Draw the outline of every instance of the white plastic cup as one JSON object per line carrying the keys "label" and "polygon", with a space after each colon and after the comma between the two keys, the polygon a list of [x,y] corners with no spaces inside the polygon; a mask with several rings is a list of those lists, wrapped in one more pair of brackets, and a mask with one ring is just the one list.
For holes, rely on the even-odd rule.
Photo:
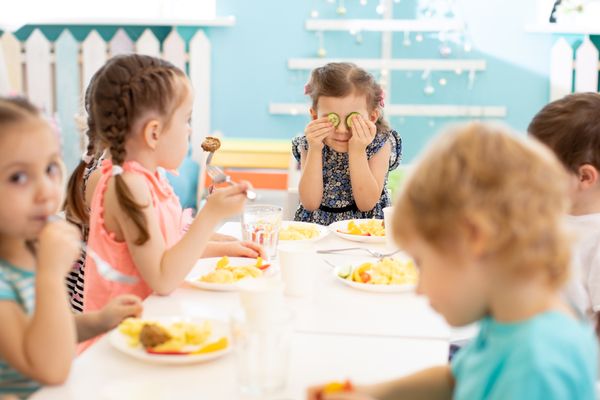
{"label": "white plastic cup", "polygon": [[316,275],[316,268],[315,255],[312,249],[308,246],[297,243],[293,243],[279,247],[278,255],[282,278],[285,287],[284,294],[293,297],[306,297],[311,296],[314,290]]}
{"label": "white plastic cup", "polygon": [[240,292],[240,304],[245,313],[248,322],[254,325],[261,326],[267,325],[273,321],[279,319],[284,311],[284,301],[283,292],[284,286],[280,280],[263,278],[265,279],[250,279],[239,282]]}

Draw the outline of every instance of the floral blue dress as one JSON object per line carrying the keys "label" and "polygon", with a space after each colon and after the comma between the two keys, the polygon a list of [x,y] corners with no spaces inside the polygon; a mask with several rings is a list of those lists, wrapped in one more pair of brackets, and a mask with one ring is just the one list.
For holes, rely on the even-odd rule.
{"label": "floral blue dress", "polygon": [[[380,199],[372,210],[365,212],[359,211],[355,203],[353,196],[349,170],[348,153],[339,153],[325,145],[322,152],[323,162],[323,197],[319,209],[308,211],[300,204],[295,215],[295,220],[300,221],[317,223],[323,225],[328,225],[337,221],[352,219],[373,218],[383,219],[383,208],[392,205],[387,185],[387,173],[384,186]],[[387,141],[391,143],[391,153],[388,172],[398,167],[401,158],[402,142],[398,133],[393,129],[388,132],[378,132],[373,140],[366,148],[367,159],[369,159],[381,149]],[[292,144],[293,157],[300,163],[301,157],[301,152],[308,149],[308,143],[305,135],[294,137]]]}

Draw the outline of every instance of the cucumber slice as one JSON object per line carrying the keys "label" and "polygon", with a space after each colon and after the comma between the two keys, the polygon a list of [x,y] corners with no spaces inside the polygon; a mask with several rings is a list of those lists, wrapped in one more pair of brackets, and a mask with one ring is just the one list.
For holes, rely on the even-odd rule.
{"label": "cucumber slice", "polygon": [[328,120],[335,126],[333,127],[338,127],[340,123],[340,118],[338,114],[332,112],[327,115]]}
{"label": "cucumber slice", "polygon": [[351,275],[353,271],[351,266],[344,266],[346,267],[342,267],[338,268],[337,274],[340,278],[344,279],[348,279]]}
{"label": "cucumber slice", "polygon": [[350,128],[351,126],[352,128],[352,117],[355,115],[360,115],[360,113],[356,112],[351,112],[346,118],[346,126]]}

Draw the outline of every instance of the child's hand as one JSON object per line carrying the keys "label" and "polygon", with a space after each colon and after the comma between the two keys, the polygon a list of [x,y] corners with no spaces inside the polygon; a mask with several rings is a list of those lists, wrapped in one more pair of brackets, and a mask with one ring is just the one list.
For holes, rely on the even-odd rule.
{"label": "child's hand", "polygon": [[372,142],[375,137],[376,133],[376,127],[374,123],[362,117],[361,115],[356,114],[351,117],[352,125],[351,129],[352,135],[349,141],[349,151],[364,151],[368,145]]}
{"label": "child's hand", "polygon": [[255,243],[247,241],[243,242],[238,241],[234,242],[230,242],[224,243],[224,255],[235,257],[239,257],[256,258],[260,256],[261,258],[266,259],[267,257],[265,251],[263,247]]}
{"label": "child's hand", "polygon": [[329,121],[327,117],[323,117],[318,119],[313,120],[306,126],[305,131],[305,135],[308,141],[309,149],[313,148],[317,150],[321,150],[324,145],[323,140],[329,135],[334,132],[334,128],[333,124]]}
{"label": "child's hand", "polygon": [[98,312],[99,327],[103,333],[116,327],[125,319],[129,317],[138,317],[141,315],[143,308],[142,303],[140,298],[134,295],[127,294],[115,297]]}
{"label": "child's hand", "polygon": [[330,391],[328,392],[327,387],[332,385],[327,383],[326,385],[321,385],[315,386],[308,388],[307,393],[307,400],[376,400],[375,398],[369,395],[362,393],[359,388],[352,388],[337,390]]}
{"label": "child's hand", "polygon": [[206,205],[204,207],[207,211],[221,219],[241,213],[246,201],[246,191],[253,187],[247,182],[241,182],[241,183],[223,188],[216,189],[207,199]]}
{"label": "child's hand", "polygon": [[50,268],[59,268],[56,274],[60,276],[65,276],[71,270],[73,262],[80,256],[81,250],[81,232],[76,226],[63,220],[56,220],[47,223],[39,234],[37,252],[38,266],[40,272]]}

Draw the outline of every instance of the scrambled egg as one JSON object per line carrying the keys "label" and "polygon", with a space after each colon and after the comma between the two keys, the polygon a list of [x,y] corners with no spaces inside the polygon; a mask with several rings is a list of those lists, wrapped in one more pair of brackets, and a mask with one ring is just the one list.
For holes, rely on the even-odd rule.
{"label": "scrambled egg", "polygon": [[140,344],[140,333],[145,324],[152,324],[157,325],[166,331],[171,339],[157,346],[153,347],[153,350],[161,352],[170,351],[181,351],[188,346],[200,346],[207,342],[213,331],[210,321],[205,321],[201,324],[187,322],[181,321],[166,325],[151,321],[146,321],[136,318],[128,318],[121,323],[118,328],[119,332],[126,336],[131,347],[138,347]]}
{"label": "scrambled egg", "polygon": [[290,225],[280,230],[279,235],[279,240],[305,240],[314,238],[319,236],[319,231],[316,227],[312,226],[294,225]]}
{"label": "scrambled egg", "polygon": [[353,220],[348,223],[347,231],[341,233],[345,233],[354,235],[371,236],[376,236],[381,237],[385,236],[385,229],[384,225],[383,220],[376,219],[372,219],[367,221],[357,223]]}
{"label": "scrambled egg", "polygon": [[344,279],[350,280],[361,283],[389,285],[393,285],[416,284],[418,279],[418,273],[415,265],[412,260],[405,261],[389,258],[385,258],[375,263],[369,262],[361,264],[354,269],[350,268],[346,271],[339,272],[339,276]]}
{"label": "scrambled egg", "polygon": [[231,284],[248,277],[254,278],[262,276],[262,270],[259,268],[264,266],[261,257],[257,258],[255,265],[241,266],[238,267],[230,265],[228,257],[224,255],[217,263],[215,270],[199,278],[199,280],[203,282],[223,284]]}

